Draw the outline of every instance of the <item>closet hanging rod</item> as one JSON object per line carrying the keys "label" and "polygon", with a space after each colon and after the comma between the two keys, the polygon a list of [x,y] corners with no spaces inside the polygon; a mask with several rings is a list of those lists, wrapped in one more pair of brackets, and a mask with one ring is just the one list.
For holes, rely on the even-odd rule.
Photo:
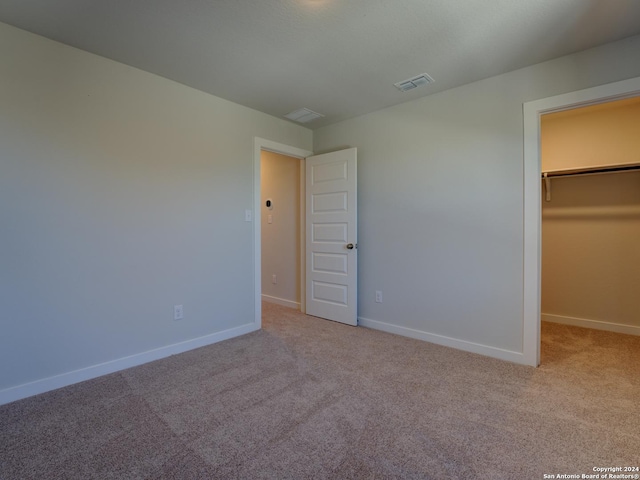
{"label": "closet hanging rod", "polygon": [[542,172],[542,178],[544,182],[546,192],[545,199],[547,202],[551,201],[551,178],[593,175],[604,174],[619,173],[631,171],[640,171],[640,164],[630,164],[628,165],[622,165],[607,167],[598,167],[589,169],[577,170],[570,170],[550,172]]}
{"label": "closet hanging rod", "polygon": [[640,164],[636,164],[632,165],[627,165],[617,166],[580,170],[575,170],[542,172],[542,178],[564,177],[573,176],[591,175],[598,174],[617,173],[640,170]]}

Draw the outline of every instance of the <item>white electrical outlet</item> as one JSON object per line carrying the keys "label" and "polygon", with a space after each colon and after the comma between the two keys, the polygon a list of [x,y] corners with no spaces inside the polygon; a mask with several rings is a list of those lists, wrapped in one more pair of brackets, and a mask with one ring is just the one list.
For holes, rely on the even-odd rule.
{"label": "white electrical outlet", "polygon": [[382,292],[380,291],[375,291],[375,302],[378,303],[382,303]]}
{"label": "white electrical outlet", "polygon": [[272,282],[273,284],[277,284],[277,278],[276,274],[273,274],[272,277]]}
{"label": "white electrical outlet", "polygon": [[181,320],[184,318],[183,305],[174,305],[174,320]]}
{"label": "white electrical outlet", "polygon": [[245,212],[245,221],[247,222],[251,222],[252,220],[252,212],[250,209],[246,209]]}

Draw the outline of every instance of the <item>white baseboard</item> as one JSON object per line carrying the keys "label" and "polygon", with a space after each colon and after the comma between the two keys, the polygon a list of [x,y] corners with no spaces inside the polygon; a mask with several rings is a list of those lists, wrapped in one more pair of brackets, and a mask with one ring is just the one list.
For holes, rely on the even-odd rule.
{"label": "white baseboard", "polygon": [[0,405],[70,385],[153,361],[232,338],[258,330],[260,329],[254,322],[241,326],[159,348],[95,365],[9,388],[0,391]]}
{"label": "white baseboard", "polygon": [[300,310],[300,303],[276,297],[270,296],[262,293],[262,300],[267,302],[276,304],[295,309]]}
{"label": "white baseboard", "polygon": [[498,348],[475,343],[426,332],[406,327],[399,326],[362,317],[358,317],[358,324],[362,326],[424,341],[473,353],[479,354],[520,364],[527,365],[523,353]]}
{"label": "white baseboard", "polygon": [[548,322],[563,324],[581,327],[614,332],[633,335],[640,336],[640,326],[629,325],[593,320],[543,313],[540,320]]}

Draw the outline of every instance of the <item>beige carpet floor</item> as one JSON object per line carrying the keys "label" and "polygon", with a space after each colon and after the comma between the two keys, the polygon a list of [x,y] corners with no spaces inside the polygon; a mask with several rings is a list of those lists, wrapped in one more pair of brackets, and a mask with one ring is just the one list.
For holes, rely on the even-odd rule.
{"label": "beige carpet floor", "polygon": [[387,479],[542,479],[544,474],[590,474],[594,467],[640,465],[640,337],[610,333],[552,324],[543,325],[542,365],[538,370],[364,328],[355,328],[303,315],[287,308],[264,304],[264,327],[261,331],[0,407],[0,479]]}

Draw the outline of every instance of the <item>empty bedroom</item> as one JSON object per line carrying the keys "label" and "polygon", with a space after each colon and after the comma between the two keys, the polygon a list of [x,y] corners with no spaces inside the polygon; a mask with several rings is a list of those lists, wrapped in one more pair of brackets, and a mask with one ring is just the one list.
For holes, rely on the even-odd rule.
{"label": "empty bedroom", "polygon": [[0,479],[483,479],[640,478],[640,313],[640,176],[638,100],[640,91],[640,3],[635,0],[396,0],[235,0],[129,2],[86,0],[0,0]]}

